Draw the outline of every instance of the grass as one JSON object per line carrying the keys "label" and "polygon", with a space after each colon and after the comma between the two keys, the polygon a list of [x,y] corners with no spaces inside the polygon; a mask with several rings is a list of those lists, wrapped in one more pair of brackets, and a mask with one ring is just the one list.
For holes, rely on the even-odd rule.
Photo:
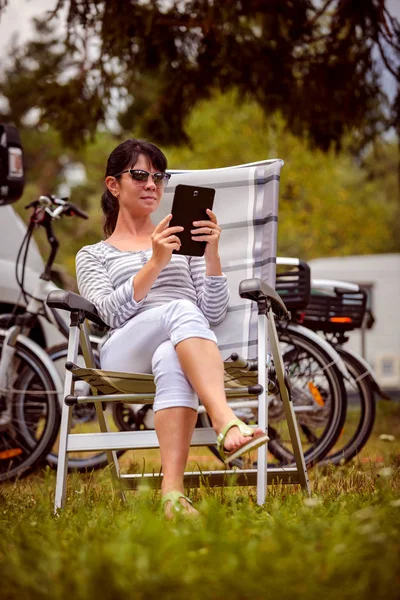
{"label": "grass", "polygon": [[[309,499],[295,486],[269,487],[266,505],[257,507],[254,488],[202,488],[188,493],[202,513],[200,519],[165,522],[159,514],[159,492],[144,489],[139,492],[128,492],[127,504],[122,504],[105,471],[84,476],[70,475],[66,509],[56,518],[52,514],[55,481],[53,472],[46,470],[21,481],[3,486],[0,492],[0,596],[1,600],[72,599],[146,599],[150,598],[231,599],[299,598],[316,599],[399,598],[400,515],[400,403],[380,403],[377,422],[371,441],[356,460],[347,466],[311,471],[313,494]],[[393,442],[380,439],[381,434],[394,434]]]}

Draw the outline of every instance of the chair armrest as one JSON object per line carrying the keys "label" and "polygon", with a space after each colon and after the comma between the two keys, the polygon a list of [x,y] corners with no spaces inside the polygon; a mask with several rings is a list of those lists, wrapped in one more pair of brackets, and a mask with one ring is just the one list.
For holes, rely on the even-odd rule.
{"label": "chair armrest", "polygon": [[53,290],[48,295],[46,302],[49,307],[52,308],[65,310],[72,313],[81,313],[83,317],[95,323],[101,327],[108,328],[108,327],[99,316],[95,307],[92,303],[74,292],[62,290]]}
{"label": "chair armrest", "polygon": [[242,280],[239,285],[239,293],[240,297],[252,300],[258,302],[268,299],[270,302],[273,311],[279,319],[283,318],[287,319],[290,318],[290,314],[281,298],[273,288],[263,281],[257,278]]}

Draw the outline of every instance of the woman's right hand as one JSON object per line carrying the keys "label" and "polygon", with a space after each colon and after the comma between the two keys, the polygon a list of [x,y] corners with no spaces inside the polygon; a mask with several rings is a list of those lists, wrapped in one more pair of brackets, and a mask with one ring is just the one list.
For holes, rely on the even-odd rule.
{"label": "woman's right hand", "polygon": [[173,215],[169,214],[156,226],[151,236],[153,253],[152,260],[162,269],[168,264],[171,259],[173,250],[179,250],[181,245],[180,240],[176,233],[184,230],[182,226],[167,227]]}

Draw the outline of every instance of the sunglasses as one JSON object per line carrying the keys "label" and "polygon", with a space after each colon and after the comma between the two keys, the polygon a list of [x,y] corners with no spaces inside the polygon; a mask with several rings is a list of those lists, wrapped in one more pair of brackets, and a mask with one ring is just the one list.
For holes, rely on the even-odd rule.
{"label": "sunglasses", "polygon": [[163,172],[150,173],[144,170],[132,169],[128,169],[117,174],[113,177],[118,177],[124,173],[129,173],[132,179],[139,183],[146,183],[150,175],[154,183],[158,186],[168,183],[171,176],[170,174]]}

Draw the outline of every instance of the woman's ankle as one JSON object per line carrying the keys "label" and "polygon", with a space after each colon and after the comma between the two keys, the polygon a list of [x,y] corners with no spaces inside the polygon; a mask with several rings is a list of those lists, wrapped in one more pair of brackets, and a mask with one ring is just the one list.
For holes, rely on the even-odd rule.
{"label": "woman's ankle", "polygon": [[171,479],[173,480],[168,480],[164,483],[164,479],[161,487],[162,496],[170,492],[175,491],[179,492],[184,493],[184,486],[183,481],[179,481],[175,480]]}
{"label": "woman's ankle", "polygon": [[213,428],[217,435],[218,435],[229,422],[237,418],[234,412],[230,411],[225,413],[217,418],[215,416],[214,419],[210,416]]}

